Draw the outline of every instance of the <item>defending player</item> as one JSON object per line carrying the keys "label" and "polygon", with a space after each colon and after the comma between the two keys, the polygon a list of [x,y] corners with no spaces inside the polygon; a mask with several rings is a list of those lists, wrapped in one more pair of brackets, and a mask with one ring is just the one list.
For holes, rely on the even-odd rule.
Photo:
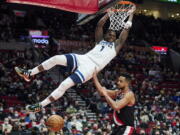
{"label": "defending player", "polygon": [[58,99],[64,94],[66,90],[79,83],[84,83],[92,78],[95,68],[96,68],[98,72],[104,68],[118,53],[123,46],[128,36],[129,30],[132,26],[133,12],[129,17],[125,27],[122,31],[117,40],[115,31],[109,29],[103,38],[103,27],[105,23],[108,18],[108,14],[105,14],[100,20],[97,25],[95,33],[95,40],[96,44],[94,48],[85,54],[83,55],[75,54],[57,55],[45,61],[41,64],[33,69],[29,70],[22,69],[18,67],[14,67],[19,76],[23,77],[26,81],[30,81],[30,77],[35,75],[45,70],[49,70],[50,69],[56,65],[62,65],[67,67],[67,68],[72,74],[61,83],[58,88],[55,89],[46,99],[39,103],[32,105],[27,106],[26,109],[30,111],[38,112],[39,111],[44,107],[54,101]]}
{"label": "defending player", "polygon": [[96,73],[95,73],[93,77],[93,80],[97,89],[100,94],[100,95],[104,96],[107,102],[114,110],[113,116],[115,124],[116,124],[115,128],[113,130],[111,135],[131,135],[133,134],[134,126],[134,112],[135,96],[134,94],[129,87],[131,80],[131,76],[127,74],[122,74],[118,77],[117,84],[118,90],[108,90],[104,87],[102,87],[98,80]]}

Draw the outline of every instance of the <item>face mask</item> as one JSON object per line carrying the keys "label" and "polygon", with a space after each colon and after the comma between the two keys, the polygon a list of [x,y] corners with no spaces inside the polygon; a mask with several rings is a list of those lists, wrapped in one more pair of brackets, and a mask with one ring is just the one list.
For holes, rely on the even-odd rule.
{"label": "face mask", "polygon": [[88,120],[84,119],[82,120],[85,122]]}
{"label": "face mask", "polygon": [[44,110],[41,112],[44,114],[47,112]]}
{"label": "face mask", "polygon": [[18,117],[19,116],[18,113],[15,113],[15,117]]}
{"label": "face mask", "polygon": [[4,108],[0,107],[0,111],[3,111],[3,109]]}
{"label": "face mask", "polygon": [[65,107],[68,103],[66,102],[64,102]]}

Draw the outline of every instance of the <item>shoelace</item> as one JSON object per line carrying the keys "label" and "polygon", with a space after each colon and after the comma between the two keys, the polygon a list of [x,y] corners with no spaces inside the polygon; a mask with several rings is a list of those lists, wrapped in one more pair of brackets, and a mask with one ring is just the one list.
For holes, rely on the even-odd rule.
{"label": "shoelace", "polygon": [[29,76],[30,73],[28,71],[24,71],[24,74],[28,76]]}

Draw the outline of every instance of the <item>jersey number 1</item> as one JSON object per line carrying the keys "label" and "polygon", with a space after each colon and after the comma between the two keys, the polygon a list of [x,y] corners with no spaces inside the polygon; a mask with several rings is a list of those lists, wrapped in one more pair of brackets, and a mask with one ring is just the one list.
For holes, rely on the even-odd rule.
{"label": "jersey number 1", "polygon": [[102,51],[105,47],[106,46],[102,46],[101,50],[99,51]]}

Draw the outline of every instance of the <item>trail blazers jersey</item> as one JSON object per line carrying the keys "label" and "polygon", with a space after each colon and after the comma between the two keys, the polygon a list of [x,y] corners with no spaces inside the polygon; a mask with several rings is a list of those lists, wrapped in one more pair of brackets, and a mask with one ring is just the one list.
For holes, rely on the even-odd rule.
{"label": "trail blazers jersey", "polygon": [[[113,116],[115,122],[118,126],[127,125],[125,126],[130,126],[134,127],[134,106],[126,106],[124,107],[118,111],[114,111]],[[122,95],[118,95],[117,100],[119,100],[125,95],[120,94]]]}

